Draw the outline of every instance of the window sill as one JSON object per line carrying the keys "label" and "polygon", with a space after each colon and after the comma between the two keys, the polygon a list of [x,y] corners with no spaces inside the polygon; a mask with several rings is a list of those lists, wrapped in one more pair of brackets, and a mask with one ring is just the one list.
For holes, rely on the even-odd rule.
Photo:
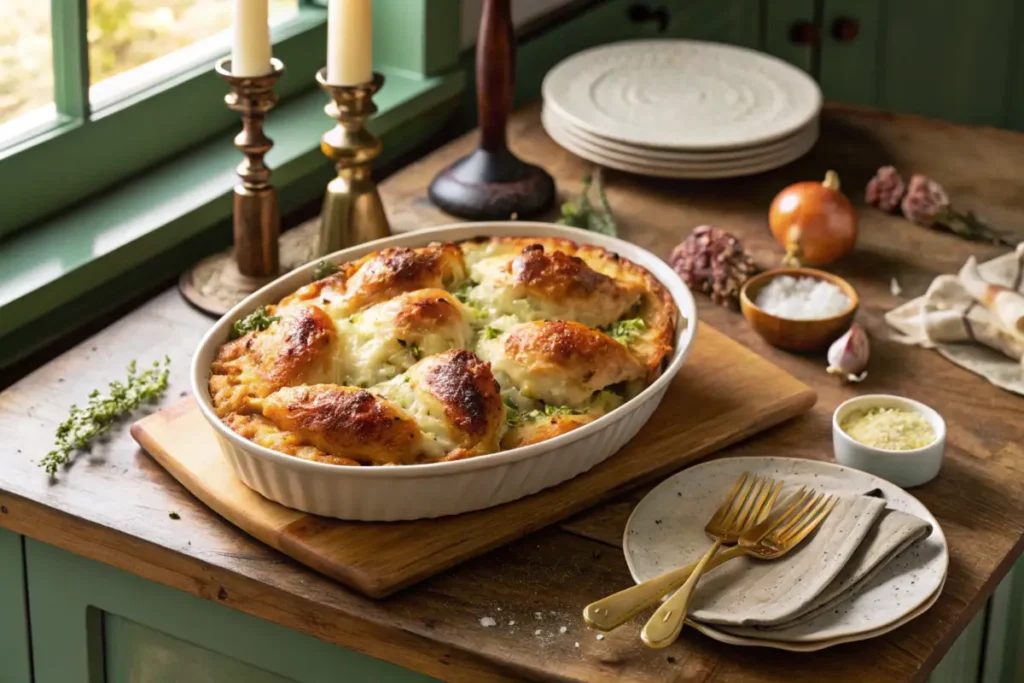
{"label": "window sill", "polygon": [[[130,182],[38,226],[0,242],[0,349],[2,366],[25,349],[11,348],[12,333],[96,288],[215,227],[229,223],[232,210],[231,192],[236,182],[234,169],[241,157],[231,142],[232,134],[224,133],[219,139],[149,171]],[[272,111],[265,128],[275,144],[266,161],[273,169],[272,183],[281,191],[283,213],[322,194],[322,184],[330,174],[330,164],[319,150],[319,137],[331,124],[322,110],[327,98],[318,90],[297,97]],[[401,137],[385,147],[385,155],[392,158],[419,140],[415,133],[425,115],[443,104],[454,103],[465,82],[461,71],[422,80],[383,68],[387,84],[375,98],[380,110],[368,126],[388,143],[390,138]],[[56,175],[49,182],[61,182]]]}

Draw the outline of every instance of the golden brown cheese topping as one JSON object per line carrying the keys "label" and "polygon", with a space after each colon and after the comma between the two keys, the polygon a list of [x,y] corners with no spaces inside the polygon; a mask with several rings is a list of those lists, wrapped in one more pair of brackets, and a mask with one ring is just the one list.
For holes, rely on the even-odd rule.
{"label": "golden brown cheese topping", "polygon": [[643,289],[638,283],[620,282],[591,268],[583,259],[560,251],[547,251],[541,243],[525,246],[513,259],[502,255],[480,261],[473,268],[473,275],[479,278],[481,285],[474,297],[482,300],[495,316],[510,315],[522,320],[570,320],[593,326],[607,325],[627,313],[640,299]]}
{"label": "golden brown cheese topping", "polygon": [[526,396],[554,405],[578,407],[586,403],[594,393],[609,386],[642,378],[645,370],[624,345],[598,330],[579,323],[560,321],[536,321],[518,325],[496,339],[481,343],[481,354],[491,363],[498,376],[503,375]]}
{"label": "golden brown cheese topping", "polygon": [[306,286],[282,300],[281,306],[286,307],[305,302],[316,302],[335,317],[348,315],[365,307],[391,298],[400,294],[426,288],[447,288],[457,286],[466,276],[466,268],[462,253],[458,245],[451,243],[440,244],[436,243],[422,248],[412,249],[403,247],[391,248],[370,254],[353,263],[344,265],[338,273]]}
{"label": "golden brown cheese topping", "polygon": [[210,390],[216,410],[221,417],[232,412],[247,412],[251,399],[264,397],[282,387],[310,383],[330,381],[337,373],[334,363],[334,356],[337,345],[337,331],[333,320],[320,308],[310,306],[298,310],[274,323],[266,330],[258,333],[250,333],[223,346],[212,366]]}
{"label": "golden brown cheese topping", "polygon": [[214,409],[230,429],[260,445],[299,458],[340,465],[408,464],[465,458],[544,441],[592,422],[623,403],[659,375],[672,348],[678,313],[665,288],[644,269],[602,248],[549,238],[491,238],[416,248],[389,248],[339,266],[338,273],[300,288],[267,311],[279,319],[263,330],[224,344],[212,366],[209,386]]}
{"label": "golden brown cheese topping", "polygon": [[330,455],[372,464],[396,464],[413,462],[421,451],[420,441],[422,435],[417,424],[393,404],[379,398],[367,391],[350,387],[325,384],[282,388],[262,401],[262,414],[280,429],[292,432],[304,443],[315,447]]}

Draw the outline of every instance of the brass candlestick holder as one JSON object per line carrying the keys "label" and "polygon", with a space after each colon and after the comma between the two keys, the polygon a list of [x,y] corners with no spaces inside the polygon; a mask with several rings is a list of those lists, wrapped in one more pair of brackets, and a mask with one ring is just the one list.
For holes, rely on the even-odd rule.
{"label": "brass candlestick holder", "polygon": [[280,229],[280,220],[277,191],[269,182],[271,171],[264,161],[264,156],[273,147],[273,141],[266,136],[263,130],[265,115],[279,100],[272,87],[285,71],[282,61],[271,59],[272,72],[257,76],[237,76],[231,73],[231,59],[225,58],[216,63],[215,72],[229,84],[231,91],[224,99],[228,107],[241,114],[243,129],[234,139],[235,146],[246,156],[236,169],[241,181],[234,189],[233,253],[219,254],[204,260],[182,275],[179,286],[185,298],[200,309],[220,316],[243,298],[268,282],[280,273],[278,240]]}
{"label": "brass candlestick holder", "polygon": [[384,76],[376,72],[371,82],[349,86],[333,85],[326,82],[326,69],[320,69],[316,76],[318,84],[333,100],[325,106],[325,112],[339,123],[321,137],[321,151],[337,165],[337,177],[327,184],[323,205],[318,253],[323,255],[351,246],[390,235],[390,228],[376,184],[372,178],[371,163],[382,152],[382,142],[364,127],[365,121],[378,110],[371,97],[383,86]]}

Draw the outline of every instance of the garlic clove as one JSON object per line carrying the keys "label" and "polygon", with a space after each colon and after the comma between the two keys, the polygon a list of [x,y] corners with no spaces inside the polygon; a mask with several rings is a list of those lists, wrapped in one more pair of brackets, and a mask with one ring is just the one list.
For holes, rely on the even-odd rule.
{"label": "garlic clove", "polygon": [[827,373],[839,375],[847,382],[859,382],[864,380],[867,375],[865,368],[868,362],[870,353],[870,346],[867,334],[861,326],[855,324],[829,347],[827,358],[828,362]]}

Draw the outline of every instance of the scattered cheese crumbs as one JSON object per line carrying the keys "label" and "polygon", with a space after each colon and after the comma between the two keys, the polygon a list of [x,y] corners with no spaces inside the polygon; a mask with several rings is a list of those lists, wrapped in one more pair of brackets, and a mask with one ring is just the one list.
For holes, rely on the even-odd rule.
{"label": "scattered cheese crumbs", "polygon": [[809,320],[830,318],[844,313],[850,306],[850,299],[838,286],[826,280],[807,276],[795,278],[787,275],[781,275],[772,279],[756,296],[756,306],[768,314],[791,320]]}
{"label": "scattered cheese crumbs", "polygon": [[482,627],[492,627],[496,626],[496,620],[490,617],[484,617],[479,619],[479,622]]}
{"label": "scattered cheese crumbs", "polygon": [[541,635],[542,631],[541,629],[537,629],[536,631],[535,629],[534,635]]}
{"label": "scattered cheese crumbs", "polygon": [[605,636],[602,634],[598,634],[596,637],[597,640],[601,641],[605,639]]}
{"label": "scattered cheese crumbs", "polygon": [[574,647],[579,648],[579,642],[574,642]]}
{"label": "scattered cheese crumbs", "polygon": [[892,277],[890,284],[890,291],[893,296],[900,296],[902,292],[902,288],[895,277]]}
{"label": "scattered cheese crumbs", "polygon": [[559,633],[561,634],[565,634],[567,631],[567,627],[565,626],[561,626],[559,629]]}
{"label": "scattered cheese crumbs", "polygon": [[497,608],[497,611],[500,612],[503,610],[501,608]]}
{"label": "scattered cheese crumbs", "polygon": [[844,417],[840,424],[841,429],[855,440],[863,444],[884,450],[901,451],[922,448],[935,441],[936,435],[931,425],[920,413],[894,408],[875,407],[868,410],[855,411]]}
{"label": "scattered cheese crumbs", "polygon": [[543,618],[543,614],[540,612],[535,612],[534,614],[534,618],[538,620],[540,620]]}
{"label": "scattered cheese crumbs", "polygon": [[514,620],[510,620],[508,623],[509,626],[514,626],[516,622]]}

